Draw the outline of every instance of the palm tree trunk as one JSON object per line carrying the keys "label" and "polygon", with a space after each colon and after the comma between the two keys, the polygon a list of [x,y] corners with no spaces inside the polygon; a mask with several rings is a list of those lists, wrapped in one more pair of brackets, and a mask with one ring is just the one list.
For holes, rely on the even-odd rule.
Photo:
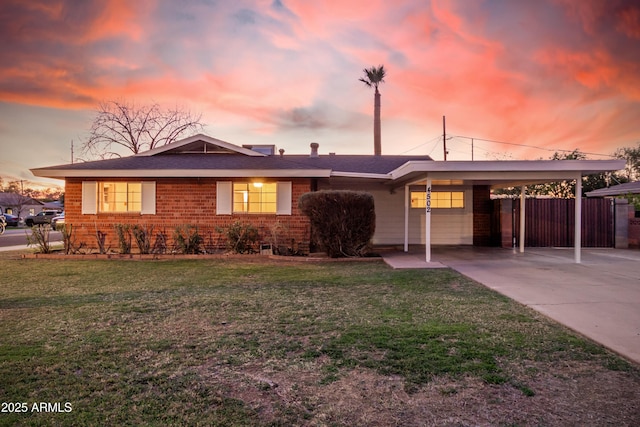
{"label": "palm tree trunk", "polygon": [[379,92],[376,87],[374,102],[374,155],[379,156],[381,155],[381,96]]}

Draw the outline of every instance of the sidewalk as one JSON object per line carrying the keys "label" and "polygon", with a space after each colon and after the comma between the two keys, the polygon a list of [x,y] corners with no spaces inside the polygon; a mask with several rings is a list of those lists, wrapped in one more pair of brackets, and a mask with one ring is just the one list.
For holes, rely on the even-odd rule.
{"label": "sidewalk", "polygon": [[[431,264],[440,263],[563,324],[581,334],[640,364],[640,250],[593,249],[583,249],[581,265],[573,263],[573,248],[527,248],[523,254],[508,249],[463,247],[447,247],[433,249]],[[383,255],[386,262],[396,268],[430,268],[419,253],[392,253]]]}

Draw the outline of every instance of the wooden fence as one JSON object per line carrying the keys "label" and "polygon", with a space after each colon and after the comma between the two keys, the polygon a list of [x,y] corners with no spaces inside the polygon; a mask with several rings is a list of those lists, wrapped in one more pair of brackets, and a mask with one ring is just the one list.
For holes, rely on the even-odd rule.
{"label": "wooden fence", "polygon": [[[575,199],[527,199],[525,203],[526,208],[525,227],[525,246],[530,247],[570,247],[574,245],[575,203]],[[590,199],[582,198],[582,209],[581,246],[586,247],[614,247],[615,241],[614,206],[610,199]],[[520,199],[515,199],[512,206],[512,225],[506,224],[494,225],[494,230],[500,229],[502,234],[512,232],[513,240],[501,236],[503,241],[514,241],[517,246],[520,233]],[[501,204],[512,201],[496,200],[493,209],[500,209]],[[493,218],[500,218],[495,214]],[[503,215],[502,222],[506,221]]]}

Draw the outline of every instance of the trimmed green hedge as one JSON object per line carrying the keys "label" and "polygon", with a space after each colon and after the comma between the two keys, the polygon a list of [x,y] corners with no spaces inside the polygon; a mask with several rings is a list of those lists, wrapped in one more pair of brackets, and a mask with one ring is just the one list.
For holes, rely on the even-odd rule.
{"label": "trimmed green hedge", "polygon": [[370,241],[375,231],[375,214],[374,199],[372,195],[366,192],[344,191],[330,190],[332,191],[320,191],[303,194],[299,200],[299,208],[310,220],[314,239],[325,251],[329,257],[354,257],[365,256],[368,250]]}

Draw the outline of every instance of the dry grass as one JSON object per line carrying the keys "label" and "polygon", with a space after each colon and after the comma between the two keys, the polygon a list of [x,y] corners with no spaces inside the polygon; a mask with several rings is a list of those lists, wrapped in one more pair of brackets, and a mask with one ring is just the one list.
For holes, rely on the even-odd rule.
{"label": "dry grass", "polygon": [[0,425],[334,425],[403,426],[436,425],[639,425],[640,375],[638,368],[545,318],[449,270],[393,271],[381,263],[297,264],[293,263],[221,261],[63,261],[17,260],[5,254],[0,257],[0,268],[11,273],[0,297],[0,398],[1,402],[71,402],[72,413],[0,414]]}

